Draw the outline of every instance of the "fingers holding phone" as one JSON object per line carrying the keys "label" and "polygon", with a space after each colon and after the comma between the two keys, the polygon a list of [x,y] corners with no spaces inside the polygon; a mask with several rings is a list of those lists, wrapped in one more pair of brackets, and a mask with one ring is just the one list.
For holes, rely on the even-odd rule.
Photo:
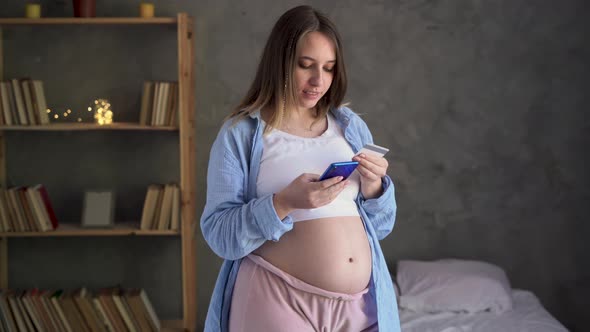
{"label": "fingers holding phone", "polygon": [[338,176],[319,181],[319,176],[315,174],[304,173],[295,179],[286,187],[280,192],[275,194],[273,198],[273,202],[278,215],[283,218],[294,209],[306,209],[317,208],[328,204],[336,198],[349,182],[341,176]]}
{"label": "fingers holding phone", "polygon": [[347,179],[342,176],[338,176],[320,181],[317,183],[321,185],[321,189],[317,193],[317,200],[320,205],[315,207],[323,206],[332,202],[346,187],[350,183]]}

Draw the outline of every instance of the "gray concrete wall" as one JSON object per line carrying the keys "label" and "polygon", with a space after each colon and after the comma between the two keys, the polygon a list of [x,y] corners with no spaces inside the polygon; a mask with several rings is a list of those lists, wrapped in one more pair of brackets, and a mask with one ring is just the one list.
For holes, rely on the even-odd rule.
{"label": "gray concrete wall", "polygon": [[[586,311],[590,304],[589,225],[587,221],[589,121],[584,114],[589,105],[589,48],[587,15],[590,8],[586,1],[467,1],[324,1],[313,2],[335,20],[343,37],[350,80],[348,99],[372,128],[376,143],[389,147],[390,174],[396,183],[399,209],[395,232],[381,243],[393,270],[397,259],[433,259],[447,257],[478,259],[496,263],[507,271],[513,287],[533,290],[551,313],[576,332],[590,325]],[[174,31],[150,27],[133,28],[64,26],[4,28],[5,78],[29,76],[45,80],[48,103],[55,108],[83,109],[92,98],[103,96],[111,99],[118,120],[137,119],[141,81],[145,79],[175,79]],[[172,181],[178,177],[174,136],[163,132],[154,136],[132,133],[7,133],[10,184],[46,183],[62,220],[80,220],[81,192],[96,187],[111,187],[117,191],[117,220],[137,219],[146,183]],[[155,1],[157,15],[168,16],[184,10],[196,18],[197,173],[198,215],[202,211],[209,148],[222,120],[247,90],[267,35],[279,14],[300,2],[259,0],[245,1],[216,0],[192,1]],[[169,238],[85,239],[19,239],[10,241],[10,280],[15,287],[60,287],[83,284],[93,288],[118,284],[147,288],[161,317],[170,318],[181,315],[178,240]],[[198,314],[201,327],[220,262],[198,235]],[[98,0],[98,16],[135,16],[138,1]],[[41,1],[47,16],[71,16],[70,0]],[[0,6],[0,17],[20,16],[23,12],[23,1],[5,0]],[[149,151],[158,151],[158,158],[148,158]]]}

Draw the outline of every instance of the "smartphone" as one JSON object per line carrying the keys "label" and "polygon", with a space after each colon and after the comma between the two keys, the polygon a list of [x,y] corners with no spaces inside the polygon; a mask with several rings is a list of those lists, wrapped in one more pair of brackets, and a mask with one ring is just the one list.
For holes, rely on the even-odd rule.
{"label": "smartphone", "polygon": [[389,151],[389,149],[373,144],[366,144],[357,154],[357,155],[361,153],[362,153],[375,156],[382,157]]}
{"label": "smartphone", "polygon": [[339,176],[342,176],[344,180],[349,177],[356,168],[359,163],[355,161],[346,161],[344,162],[335,162],[329,165],[322,175],[320,176],[319,181]]}

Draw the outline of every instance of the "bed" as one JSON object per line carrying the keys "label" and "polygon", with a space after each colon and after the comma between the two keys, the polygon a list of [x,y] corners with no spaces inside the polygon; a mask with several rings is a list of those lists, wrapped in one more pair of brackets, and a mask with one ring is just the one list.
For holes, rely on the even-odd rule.
{"label": "bed", "polygon": [[395,281],[402,332],[565,332],[569,331],[544,308],[537,297],[530,291],[510,288],[510,284],[504,270],[490,263],[468,260],[444,259],[436,261],[425,261],[405,260],[398,263]]}

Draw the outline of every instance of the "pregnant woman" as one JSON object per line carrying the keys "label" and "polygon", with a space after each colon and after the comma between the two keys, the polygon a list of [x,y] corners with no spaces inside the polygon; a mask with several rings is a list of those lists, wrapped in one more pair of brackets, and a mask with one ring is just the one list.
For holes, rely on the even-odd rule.
{"label": "pregnant woman", "polygon": [[[245,97],[225,121],[211,149],[207,180],[207,201],[201,219],[201,228],[205,239],[215,253],[225,259],[218,278],[207,315],[205,331],[400,331],[398,314],[393,286],[379,243],[393,228],[396,209],[393,183],[387,174],[388,162],[384,158],[357,152],[366,144],[373,143],[371,133],[362,119],[342,104],[346,92],[347,82],[340,37],[333,23],[323,14],[308,6],[298,6],[284,13],[275,24],[264,49],[256,75]],[[330,163],[351,160],[360,162],[356,170],[349,178],[336,177],[319,181],[319,176]]]}

